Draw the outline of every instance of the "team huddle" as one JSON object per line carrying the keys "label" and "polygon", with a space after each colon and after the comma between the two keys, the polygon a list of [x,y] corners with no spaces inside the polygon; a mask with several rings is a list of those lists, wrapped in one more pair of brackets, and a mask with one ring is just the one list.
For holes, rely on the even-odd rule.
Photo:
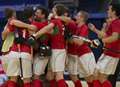
{"label": "team huddle", "polygon": [[[51,87],[68,87],[68,85],[65,81],[64,76],[64,72],[66,68],[69,73],[70,78],[76,87],[82,87],[81,81],[79,80],[79,76],[85,79],[89,87],[112,87],[111,83],[107,79],[107,77],[115,72],[117,64],[118,64],[120,56],[120,37],[119,39],[120,31],[120,18],[119,20],[120,12],[120,8],[118,4],[110,4],[107,13],[108,17],[103,25],[102,29],[96,29],[95,25],[91,24],[92,23],[87,24],[87,21],[90,15],[85,11],[81,10],[76,14],[73,20],[69,15],[69,9],[62,4],[55,4],[50,13],[47,11],[49,10],[44,7],[38,5],[34,11],[32,7],[26,7],[23,12],[23,20],[21,21],[17,19],[15,10],[8,8],[5,9],[5,16],[8,20],[6,24],[2,33],[2,39],[4,40],[3,45],[1,50],[2,52],[2,64],[5,72],[9,79],[4,85],[6,87],[18,87],[17,80],[19,75],[23,81],[23,87],[43,87],[43,83],[40,77],[45,72],[46,66],[47,68],[46,78],[49,82]],[[104,50],[101,56],[96,63],[93,53],[90,47],[96,48],[100,47]],[[89,29],[97,34],[99,39],[92,40],[88,39]]]}

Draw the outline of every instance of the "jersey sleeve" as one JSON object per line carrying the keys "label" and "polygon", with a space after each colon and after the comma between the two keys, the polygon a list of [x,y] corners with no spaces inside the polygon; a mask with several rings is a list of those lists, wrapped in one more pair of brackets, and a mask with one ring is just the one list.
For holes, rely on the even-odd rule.
{"label": "jersey sleeve", "polygon": [[112,32],[116,32],[120,34],[120,22],[116,22],[112,24]]}

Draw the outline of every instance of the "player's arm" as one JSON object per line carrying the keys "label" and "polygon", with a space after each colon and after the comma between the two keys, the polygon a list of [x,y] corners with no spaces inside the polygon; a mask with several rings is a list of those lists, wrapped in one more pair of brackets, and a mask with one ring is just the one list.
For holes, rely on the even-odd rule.
{"label": "player's arm", "polygon": [[36,33],[35,32],[34,36],[36,39],[38,38],[42,35],[46,33],[47,33],[53,29],[54,25],[54,23],[51,23],[41,29]]}
{"label": "player's arm", "polygon": [[85,43],[84,42],[84,41],[80,39],[77,38],[73,38],[72,41],[73,42],[78,45],[80,46]]}
{"label": "player's arm", "polygon": [[107,37],[102,39],[103,43],[110,43],[115,41],[119,39],[119,33],[115,32],[113,32],[111,36]]}
{"label": "player's arm", "polygon": [[106,37],[105,29],[106,31],[105,26],[105,25],[102,26],[104,27],[100,30],[95,27],[95,25],[91,24],[90,22],[88,25],[89,29],[97,34],[99,38],[103,38]]}
{"label": "player's arm", "polygon": [[33,25],[27,24],[18,20],[14,19],[10,22],[10,24],[18,27],[25,28],[29,30],[34,31],[36,30],[36,27]]}
{"label": "player's arm", "polygon": [[71,21],[72,21],[70,17],[62,16],[58,17],[64,22],[67,24]]}

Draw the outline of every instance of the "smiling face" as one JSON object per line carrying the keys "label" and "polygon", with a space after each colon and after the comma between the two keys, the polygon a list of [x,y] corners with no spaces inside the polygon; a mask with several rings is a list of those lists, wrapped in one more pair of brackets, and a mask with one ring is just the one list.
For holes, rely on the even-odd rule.
{"label": "smiling face", "polygon": [[107,13],[108,17],[111,18],[113,17],[114,13],[113,9],[112,11],[112,7],[111,4],[108,8]]}
{"label": "smiling face", "polygon": [[75,17],[77,25],[78,23],[79,25],[79,23],[84,21],[84,17],[82,13],[83,12],[78,12],[76,16]]}
{"label": "smiling face", "polygon": [[43,14],[41,9],[37,9],[35,13],[35,17],[38,18],[42,19],[43,18],[46,16]]}

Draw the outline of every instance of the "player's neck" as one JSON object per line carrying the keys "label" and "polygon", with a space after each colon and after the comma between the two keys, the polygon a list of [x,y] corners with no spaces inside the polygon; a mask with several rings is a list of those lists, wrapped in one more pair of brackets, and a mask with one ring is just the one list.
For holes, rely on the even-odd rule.
{"label": "player's neck", "polygon": [[112,18],[113,21],[119,18],[120,17],[114,16]]}
{"label": "player's neck", "polygon": [[80,27],[86,23],[84,22],[79,22],[78,25],[78,27]]}

